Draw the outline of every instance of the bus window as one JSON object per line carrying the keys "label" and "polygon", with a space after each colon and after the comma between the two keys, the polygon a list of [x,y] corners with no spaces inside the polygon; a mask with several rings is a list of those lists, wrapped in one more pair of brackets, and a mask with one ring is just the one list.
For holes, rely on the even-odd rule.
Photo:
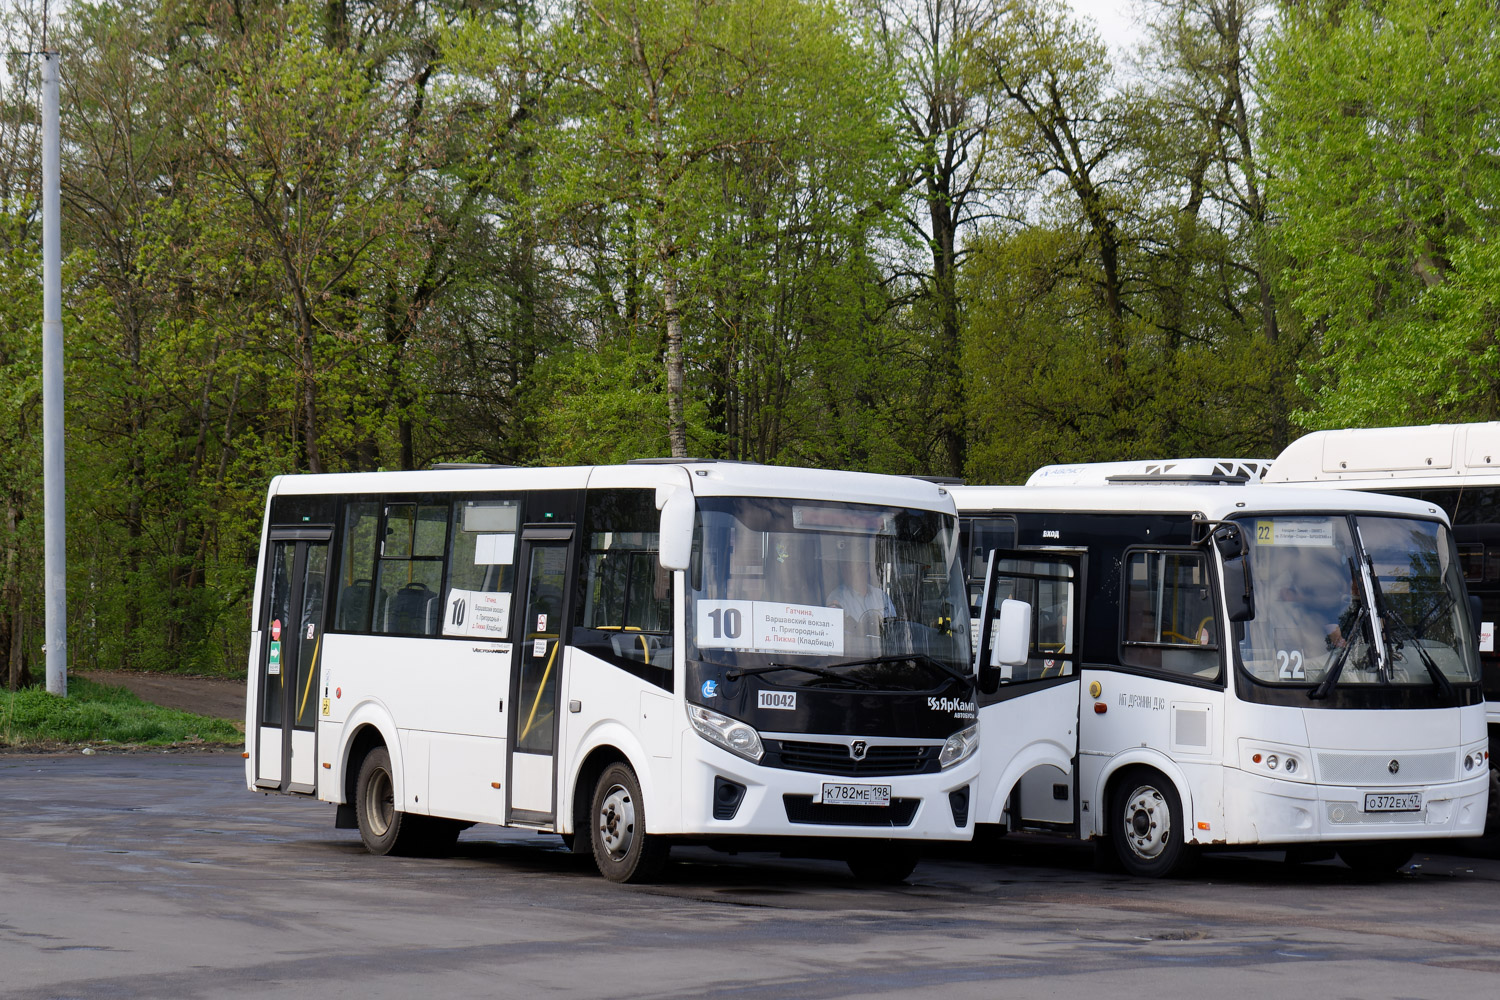
{"label": "bus window", "polygon": [[1175,551],[1134,551],[1127,557],[1122,605],[1124,616],[1122,663],[1177,674],[1213,680],[1219,676],[1219,641],[1206,560],[1202,553]]}
{"label": "bus window", "polygon": [[579,589],[575,615],[573,645],[619,665],[642,664],[668,671],[672,665],[672,573],[662,568],[657,557],[659,522],[652,490],[593,490],[588,494]]}
{"label": "bus window", "polygon": [[385,531],[377,577],[373,632],[408,635],[436,635],[440,620],[439,594],[442,582],[444,545],[447,533],[448,509],[446,504],[388,504],[385,511]]}
{"label": "bus window", "polygon": [[362,632],[368,630],[373,596],[373,576],[377,547],[377,535],[381,509],[377,502],[353,502],[346,506],[339,572],[336,580],[337,584],[335,630]]}

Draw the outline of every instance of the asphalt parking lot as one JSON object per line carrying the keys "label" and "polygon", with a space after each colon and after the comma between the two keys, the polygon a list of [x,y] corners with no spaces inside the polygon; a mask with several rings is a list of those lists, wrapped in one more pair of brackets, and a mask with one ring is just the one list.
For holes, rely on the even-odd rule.
{"label": "asphalt parking lot", "polygon": [[1209,857],[1191,881],[1151,882],[1095,871],[1089,846],[1012,836],[989,848],[933,851],[903,887],[856,884],[841,863],[679,848],[661,885],[613,886],[549,836],[482,826],[465,832],[452,859],[377,858],[364,853],[355,832],[334,830],[332,806],[246,791],[237,754],[137,753],[0,757],[0,998],[313,997],[654,997],[775,998],[894,997],[993,998],[1058,997],[1249,998],[1494,997],[1500,987],[1500,852],[1488,841],[1421,852],[1397,878],[1372,881],[1333,862],[1291,866],[1270,852]]}

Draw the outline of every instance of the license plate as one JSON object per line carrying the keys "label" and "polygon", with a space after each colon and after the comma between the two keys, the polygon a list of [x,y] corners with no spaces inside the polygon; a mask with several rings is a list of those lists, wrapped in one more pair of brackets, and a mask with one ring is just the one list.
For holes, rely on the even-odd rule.
{"label": "license plate", "polygon": [[876,785],[825,783],[822,786],[822,803],[834,805],[856,805],[889,807],[891,801],[891,785]]}
{"label": "license plate", "polygon": [[1366,793],[1364,800],[1364,812],[1416,812],[1422,809],[1422,797],[1420,792],[1410,792],[1408,793]]}

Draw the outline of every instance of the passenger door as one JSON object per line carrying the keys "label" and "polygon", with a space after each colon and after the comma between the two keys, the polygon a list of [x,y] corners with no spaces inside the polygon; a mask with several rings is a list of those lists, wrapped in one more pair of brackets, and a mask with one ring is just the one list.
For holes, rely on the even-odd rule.
{"label": "passenger door", "polygon": [[556,760],[559,726],[558,698],[565,651],[573,526],[523,527],[519,557],[522,574],[518,618],[513,629],[514,641],[510,723],[510,781],[509,816],[513,824],[550,826],[556,817]]}
{"label": "passenger door", "polygon": [[999,680],[993,691],[979,693],[981,776],[976,821],[993,824],[1007,817],[1012,826],[1027,823],[1065,826],[1077,822],[1076,770],[1080,668],[1079,653],[1082,631],[1085,557],[1081,554],[1045,551],[995,550],[990,556],[981,606],[980,664],[989,661],[1002,600],[1024,600],[1033,608],[1029,659],[1024,666],[998,666]]}
{"label": "passenger door", "polygon": [[261,595],[260,646],[255,742],[257,787],[310,794],[317,790],[316,725],[318,706],[318,675],[324,622],[324,598],[331,533],[327,529],[271,527]]}

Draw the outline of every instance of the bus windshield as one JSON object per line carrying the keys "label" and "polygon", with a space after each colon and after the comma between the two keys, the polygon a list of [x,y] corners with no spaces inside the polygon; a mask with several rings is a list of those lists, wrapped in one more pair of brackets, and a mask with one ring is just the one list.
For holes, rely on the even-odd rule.
{"label": "bus windshield", "polygon": [[967,676],[971,669],[969,613],[958,557],[956,518],[934,511],[785,499],[711,497],[698,499],[698,524],[688,606],[689,658],[759,673],[782,663],[789,668],[771,675],[778,686],[825,686],[842,678],[857,686],[904,690],[932,688],[957,672]]}
{"label": "bus windshield", "polygon": [[1457,554],[1449,530],[1437,522],[1398,517],[1295,514],[1244,518],[1256,598],[1255,618],[1247,623],[1237,649],[1242,667],[1259,683],[1288,685],[1434,684],[1439,672],[1447,682],[1470,683],[1479,677]]}

